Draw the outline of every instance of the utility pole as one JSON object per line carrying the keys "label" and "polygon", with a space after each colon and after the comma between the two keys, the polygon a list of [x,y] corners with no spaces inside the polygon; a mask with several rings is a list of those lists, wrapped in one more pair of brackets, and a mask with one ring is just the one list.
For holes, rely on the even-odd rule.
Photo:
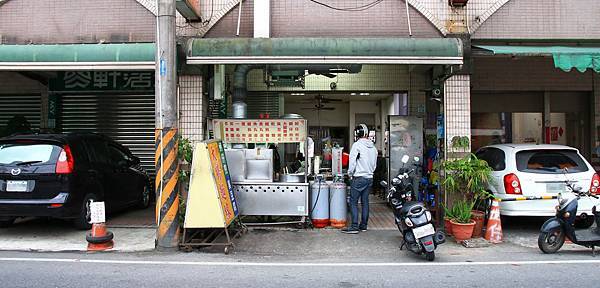
{"label": "utility pole", "polygon": [[177,185],[179,170],[179,163],[177,155],[178,129],[177,117],[176,84],[177,77],[176,72],[176,9],[175,0],[157,0],[158,8],[156,42],[157,46],[155,80],[155,120],[155,137],[156,157],[155,161],[156,173],[156,193],[157,197],[156,206],[157,234],[157,248],[172,248],[177,247],[179,238],[179,226],[178,219],[179,197],[177,189]]}

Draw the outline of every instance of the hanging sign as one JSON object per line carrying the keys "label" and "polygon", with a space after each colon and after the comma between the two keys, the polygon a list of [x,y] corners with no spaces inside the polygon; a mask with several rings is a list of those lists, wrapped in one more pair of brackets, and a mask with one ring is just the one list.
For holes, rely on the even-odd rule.
{"label": "hanging sign", "polygon": [[213,130],[215,135],[215,139],[219,139],[226,143],[291,143],[304,142],[306,139],[306,120],[299,119],[213,119]]}

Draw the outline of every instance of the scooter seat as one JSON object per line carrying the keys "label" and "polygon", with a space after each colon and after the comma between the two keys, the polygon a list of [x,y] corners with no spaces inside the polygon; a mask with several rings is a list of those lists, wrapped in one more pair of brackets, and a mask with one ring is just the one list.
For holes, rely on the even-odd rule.
{"label": "scooter seat", "polygon": [[[400,212],[403,216],[407,215],[408,213],[412,211],[412,213],[417,214],[421,212],[425,210],[425,208],[422,203],[416,201],[413,201],[405,203]],[[418,212],[414,211],[413,212],[413,207],[415,211],[417,208],[421,208],[421,211]]]}

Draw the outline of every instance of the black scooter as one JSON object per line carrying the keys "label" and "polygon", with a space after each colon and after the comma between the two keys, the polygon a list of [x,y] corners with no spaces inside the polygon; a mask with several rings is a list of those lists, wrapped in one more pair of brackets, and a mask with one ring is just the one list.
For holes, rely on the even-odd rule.
{"label": "black scooter", "polygon": [[[402,235],[403,239],[400,250],[405,246],[411,251],[419,255],[424,254],[428,261],[433,261],[435,258],[435,250],[437,246],[445,242],[445,237],[444,233],[440,231],[436,231],[432,223],[432,216],[423,203],[415,201],[412,201],[413,197],[413,180],[410,175],[414,173],[414,169],[409,169],[402,167],[399,172],[399,175],[391,180],[392,184],[388,191],[387,200],[394,210],[395,222]],[[409,158],[406,154],[402,159],[402,163],[406,164]],[[388,187],[387,181],[381,181],[382,187]],[[419,159],[415,156],[415,163]]]}
{"label": "black scooter", "polygon": [[558,200],[559,204],[556,208],[556,216],[548,220],[543,224],[538,240],[538,245],[541,251],[545,253],[555,253],[563,246],[566,237],[575,244],[587,247],[592,249],[592,255],[595,255],[595,247],[600,245],[600,213],[595,206],[591,209],[596,223],[596,228],[591,229],[575,229],[575,221],[577,213],[578,201],[581,197],[589,196],[598,199],[599,197],[587,191],[582,191],[581,187],[572,184],[570,181],[566,180],[566,184],[575,195],[574,197],[564,197],[559,193]]}

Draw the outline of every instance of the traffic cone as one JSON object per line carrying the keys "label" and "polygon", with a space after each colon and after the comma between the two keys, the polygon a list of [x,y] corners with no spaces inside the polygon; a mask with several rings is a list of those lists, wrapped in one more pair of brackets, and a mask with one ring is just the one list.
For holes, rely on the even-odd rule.
{"label": "traffic cone", "polygon": [[498,243],[502,242],[502,230],[500,216],[500,211],[499,202],[494,199],[491,206],[490,211],[489,218],[487,224],[486,232],[484,238],[492,243]]}
{"label": "traffic cone", "polygon": [[113,233],[107,230],[105,223],[94,223],[91,230],[86,234],[86,239],[88,243],[87,251],[102,251],[112,249],[114,245],[113,238],[114,237]]}

